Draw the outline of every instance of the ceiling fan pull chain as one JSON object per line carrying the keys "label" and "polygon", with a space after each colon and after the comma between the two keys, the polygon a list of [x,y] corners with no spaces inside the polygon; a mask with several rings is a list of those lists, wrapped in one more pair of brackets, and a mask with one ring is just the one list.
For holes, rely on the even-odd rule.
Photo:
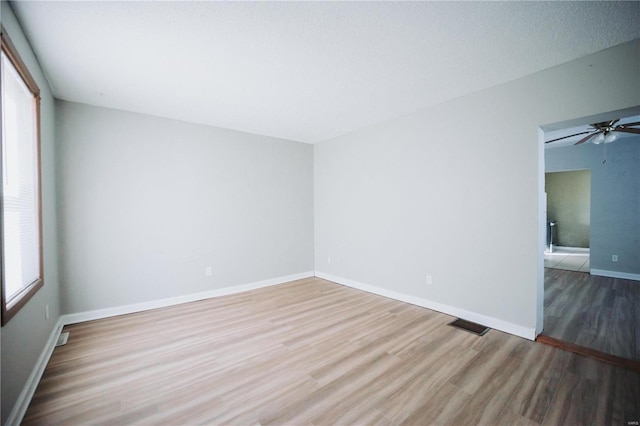
{"label": "ceiling fan pull chain", "polygon": [[604,158],[602,164],[605,164],[607,160],[607,144],[603,144],[604,154]]}

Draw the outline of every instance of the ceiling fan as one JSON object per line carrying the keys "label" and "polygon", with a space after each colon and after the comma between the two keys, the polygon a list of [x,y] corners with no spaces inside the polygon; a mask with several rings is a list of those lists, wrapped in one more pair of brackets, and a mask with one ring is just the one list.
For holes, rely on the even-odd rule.
{"label": "ceiling fan", "polygon": [[596,123],[589,125],[593,129],[547,141],[545,143],[550,143],[575,136],[588,134],[573,145],[579,145],[591,140],[594,144],[609,143],[615,141],[618,137],[618,132],[625,133],[640,134],[640,128],[632,127],[640,125],[640,122],[635,122],[615,125],[620,119],[613,120]]}

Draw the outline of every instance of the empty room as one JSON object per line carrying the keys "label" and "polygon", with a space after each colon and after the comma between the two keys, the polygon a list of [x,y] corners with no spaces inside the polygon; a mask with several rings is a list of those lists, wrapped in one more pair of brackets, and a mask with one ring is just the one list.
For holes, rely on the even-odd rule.
{"label": "empty room", "polygon": [[421,2],[1,1],[2,46],[2,188],[0,208],[1,351],[1,424],[163,424],[408,424],[637,425],[640,420],[640,83],[640,2]]}

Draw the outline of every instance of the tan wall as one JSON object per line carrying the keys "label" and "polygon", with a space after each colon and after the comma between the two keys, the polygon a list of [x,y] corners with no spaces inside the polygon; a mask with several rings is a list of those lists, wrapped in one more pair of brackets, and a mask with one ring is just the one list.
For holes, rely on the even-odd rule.
{"label": "tan wall", "polygon": [[590,225],[590,202],[591,172],[587,170],[579,170],[575,171],[545,173],[548,208],[548,219],[557,221],[556,228],[557,234],[557,245],[571,247],[589,247]]}

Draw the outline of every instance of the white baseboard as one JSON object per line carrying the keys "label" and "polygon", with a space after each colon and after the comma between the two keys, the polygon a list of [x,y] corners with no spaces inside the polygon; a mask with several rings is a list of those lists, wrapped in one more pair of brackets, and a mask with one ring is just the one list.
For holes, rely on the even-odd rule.
{"label": "white baseboard", "polygon": [[4,426],[17,426],[21,423],[47,365],[55,347],[58,338],[63,327],[62,318],[59,318],[51,333],[43,350],[37,360],[35,365],[24,386]]}
{"label": "white baseboard", "polygon": [[312,277],[314,276],[314,272],[310,271],[266,280],[236,286],[223,288],[180,296],[156,300],[134,304],[64,315],[62,317],[62,321],[64,325],[71,324],[116,316],[139,312],[207,299],[215,297],[230,295],[256,289],[280,284],[291,281]]}
{"label": "white baseboard", "polygon": [[561,246],[554,246],[554,249],[559,250],[572,251],[577,252],[588,253],[590,252],[590,248],[579,247]]}
{"label": "white baseboard", "polygon": [[640,281],[640,274],[637,274],[621,272],[605,270],[597,269],[590,269],[590,274],[593,275],[609,277],[614,278],[618,278],[631,280]]}
{"label": "white baseboard", "polygon": [[375,294],[430,309],[484,325],[488,327],[531,340],[535,340],[536,336],[535,327],[527,327],[512,323],[496,318],[484,315],[421,298],[366,284],[325,273],[316,271],[314,276],[321,278],[343,285]]}

